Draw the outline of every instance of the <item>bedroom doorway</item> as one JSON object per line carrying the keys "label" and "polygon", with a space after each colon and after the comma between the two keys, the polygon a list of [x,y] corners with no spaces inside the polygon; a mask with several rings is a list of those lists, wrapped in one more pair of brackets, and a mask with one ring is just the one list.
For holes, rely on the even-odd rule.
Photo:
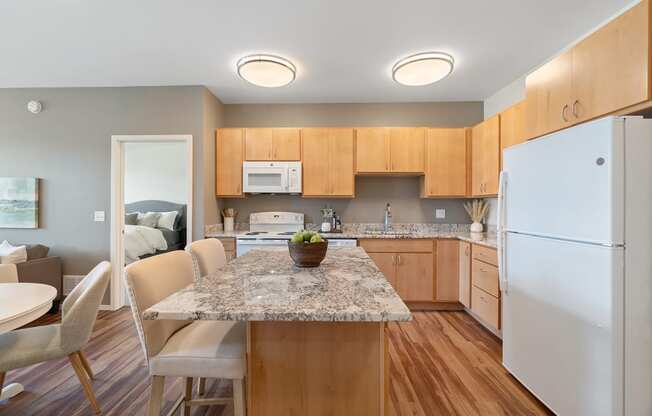
{"label": "bedroom doorway", "polygon": [[128,304],[123,277],[124,266],[141,259],[175,250],[184,249],[185,245],[192,240],[192,193],[193,186],[192,135],[123,135],[112,136],[111,177],[111,261],[113,268],[111,283],[111,309],[116,309]]}

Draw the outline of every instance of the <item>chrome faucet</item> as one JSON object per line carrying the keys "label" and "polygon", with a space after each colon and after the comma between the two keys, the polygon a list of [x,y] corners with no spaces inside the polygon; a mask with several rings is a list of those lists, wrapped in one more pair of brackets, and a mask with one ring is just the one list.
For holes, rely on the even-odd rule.
{"label": "chrome faucet", "polygon": [[392,216],[390,203],[387,203],[384,216],[384,231],[387,232],[391,229]]}

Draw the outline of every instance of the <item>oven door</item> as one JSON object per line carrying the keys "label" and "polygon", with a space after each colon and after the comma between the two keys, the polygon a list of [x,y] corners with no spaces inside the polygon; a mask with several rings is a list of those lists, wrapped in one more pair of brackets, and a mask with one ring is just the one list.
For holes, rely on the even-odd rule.
{"label": "oven door", "polygon": [[287,248],[289,239],[263,239],[249,238],[243,237],[245,238],[238,238],[236,242],[236,256],[239,257],[243,255],[249,251],[256,248],[283,247]]}
{"label": "oven door", "polygon": [[289,193],[288,182],[288,169],[284,166],[251,166],[245,163],[243,167],[243,188],[245,193]]}

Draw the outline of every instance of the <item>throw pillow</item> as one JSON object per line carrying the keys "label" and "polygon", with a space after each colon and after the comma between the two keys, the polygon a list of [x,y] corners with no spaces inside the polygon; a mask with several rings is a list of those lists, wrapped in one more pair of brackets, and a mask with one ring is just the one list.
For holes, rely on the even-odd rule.
{"label": "throw pillow", "polygon": [[125,225],[137,225],[138,223],[138,212],[132,212],[134,213],[129,213],[125,214]]}
{"label": "throw pillow", "polygon": [[178,213],[178,211],[173,211],[169,212],[164,212],[160,213],[160,216],[158,222],[158,227],[167,229],[171,230],[175,230],[175,224]]}
{"label": "throw pillow", "polygon": [[14,246],[10,244],[6,239],[0,245],[0,264],[16,264],[28,261],[27,260],[27,251],[25,246]]}
{"label": "throw pillow", "polygon": [[139,225],[155,228],[157,227],[159,218],[161,213],[155,212],[148,212],[143,214],[139,212],[137,223]]}
{"label": "throw pillow", "polygon": [[26,245],[27,257],[27,261],[32,260],[39,259],[47,257],[50,248],[41,244],[34,244],[32,245]]}

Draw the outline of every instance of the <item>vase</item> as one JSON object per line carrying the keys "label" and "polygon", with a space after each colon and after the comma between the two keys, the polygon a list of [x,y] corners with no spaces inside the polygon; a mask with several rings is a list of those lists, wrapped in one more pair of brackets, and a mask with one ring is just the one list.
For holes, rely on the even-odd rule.
{"label": "vase", "polygon": [[224,232],[233,232],[234,230],[234,217],[224,217]]}
{"label": "vase", "polygon": [[470,227],[470,228],[471,233],[482,233],[483,231],[483,227],[482,223],[478,222],[473,222]]}

